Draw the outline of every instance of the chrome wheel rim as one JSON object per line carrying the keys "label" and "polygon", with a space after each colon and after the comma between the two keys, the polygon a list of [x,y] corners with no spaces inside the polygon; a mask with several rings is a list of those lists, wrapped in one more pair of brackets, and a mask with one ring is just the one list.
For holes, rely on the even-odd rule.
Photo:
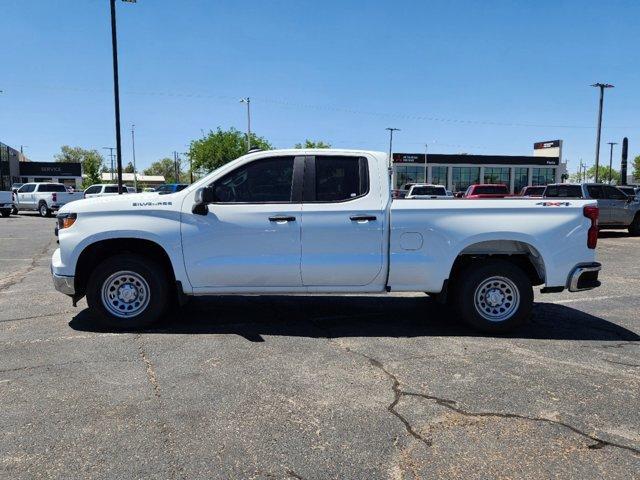
{"label": "chrome wheel rim", "polygon": [[150,289],[146,280],[140,274],[130,271],[119,271],[107,278],[103,284],[102,291],[102,301],[103,305],[108,312],[114,316],[120,318],[130,318],[139,315],[146,309],[149,304],[150,298]]}
{"label": "chrome wheel rim", "polygon": [[482,281],[476,289],[474,297],[475,308],[479,315],[492,322],[499,322],[504,321],[512,317],[519,307],[520,297],[519,291],[515,285],[510,279],[499,276],[495,276]]}
{"label": "chrome wheel rim", "polygon": [[47,212],[47,207],[43,205],[40,208],[40,212],[41,216],[46,216]]}

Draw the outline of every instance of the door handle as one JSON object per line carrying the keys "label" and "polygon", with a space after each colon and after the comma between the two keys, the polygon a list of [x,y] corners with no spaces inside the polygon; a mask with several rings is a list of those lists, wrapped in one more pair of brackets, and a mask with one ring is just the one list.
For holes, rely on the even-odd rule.
{"label": "door handle", "polygon": [[292,216],[277,215],[275,216],[271,216],[269,217],[269,221],[274,222],[293,222],[297,219],[296,218]]}
{"label": "door handle", "polygon": [[350,220],[359,222],[360,221],[374,221],[378,218],[376,216],[358,215],[353,215],[355,216],[350,216]]}

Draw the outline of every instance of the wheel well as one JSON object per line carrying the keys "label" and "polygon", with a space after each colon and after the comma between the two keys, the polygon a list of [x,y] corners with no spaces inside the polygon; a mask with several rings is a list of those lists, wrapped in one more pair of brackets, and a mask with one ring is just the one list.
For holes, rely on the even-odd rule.
{"label": "wheel well", "polygon": [[533,286],[544,284],[546,275],[544,263],[540,254],[534,247],[524,242],[516,241],[487,241],[474,244],[464,249],[456,259],[451,270],[450,279],[454,278],[458,274],[473,262],[489,258],[497,258],[508,261],[522,269],[529,278]]}
{"label": "wheel well", "polygon": [[134,238],[119,238],[100,241],[87,246],[80,255],[76,266],[75,279],[75,285],[76,297],[80,298],[85,295],[87,283],[92,272],[101,262],[114,255],[124,253],[137,254],[159,263],[165,272],[170,283],[170,286],[175,286],[175,277],[172,265],[169,257],[163,247],[152,241]]}

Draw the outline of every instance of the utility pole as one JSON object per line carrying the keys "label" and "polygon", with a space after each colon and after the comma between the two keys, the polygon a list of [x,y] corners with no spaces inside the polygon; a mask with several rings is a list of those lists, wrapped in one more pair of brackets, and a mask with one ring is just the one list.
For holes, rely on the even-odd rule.
{"label": "utility pole", "polygon": [[[2,156],[2,144],[0,141],[0,190],[2,190],[4,185],[4,176],[2,167],[3,163]],[[7,148],[7,162],[9,157],[8,152],[8,145]],[[0,94],[4,94],[3,90],[0,90]]]}
{"label": "utility pole", "polygon": [[388,158],[389,165],[388,167],[389,171],[389,175],[392,181],[391,184],[391,189],[396,188],[393,184],[393,168],[392,149],[393,135],[394,131],[400,131],[400,129],[392,127],[387,127],[385,130],[389,131],[390,135],[389,148],[389,160]]}
{"label": "utility pole", "polygon": [[113,181],[114,177],[114,157],[113,150],[115,150],[115,148],[113,147],[104,147],[102,148],[110,151],[110,158],[111,166],[110,173],[111,181]]}
{"label": "utility pole", "polygon": [[[110,0],[111,25],[112,43],[113,70],[114,84],[115,123],[116,133],[117,174],[118,184],[118,194],[123,194],[122,177],[122,158],[121,139],[120,116],[119,82],[117,37],[116,14],[116,0]],[[121,0],[127,3],[136,3],[136,0]]]}
{"label": "utility pole", "polygon": [[609,173],[608,178],[609,184],[611,184],[612,178],[612,162],[613,146],[619,144],[616,142],[607,142],[610,146],[610,156],[609,169]]}
{"label": "utility pole", "polygon": [[174,165],[175,173],[176,183],[180,183],[179,173],[180,173],[179,165],[179,161],[178,152],[176,151],[174,151]]}
{"label": "utility pole", "polygon": [[599,175],[599,162],[600,148],[601,134],[602,116],[603,110],[604,88],[613,88],[614,86],[610,84],[600,83],[596,83],[590,86],[594,87],[598,87],[600,89],[599,104],[598,124],[597,129],[596,149],[595,162],[595,183],[598,183]]}
{"label": "utility pole", "polygon": [[137,173],[136,164],[135,143],[135,124],[132,124],[131,128],[132,142],[132,154],[134,174],[134,188],[137,193]]}
{"label": "utility pole", "polygon": [[428,183],[427,179],[428,175],[427,176],[428,171],[427,166],[428,145],[429,144],[425,144],[425,152],[424,179],[424,183]]}
{"label": "utility pole", "polygon": [[251,142],[250,138],[251,132],[251,125],[250,102],[250,97],[245,97],[240,99],[240,103],[245,103],[247,107],[247,151],[248,153],[251,149]]}

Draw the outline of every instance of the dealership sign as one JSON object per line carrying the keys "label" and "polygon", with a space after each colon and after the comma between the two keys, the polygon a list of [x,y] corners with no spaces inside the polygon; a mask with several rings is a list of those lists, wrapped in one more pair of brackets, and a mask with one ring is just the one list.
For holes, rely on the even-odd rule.
{"label": "dealership sign", "polygon": [[20,176],[38,176],[53,177],[81,177],[81,163],[51,162],[19,162],[19,168]]}

